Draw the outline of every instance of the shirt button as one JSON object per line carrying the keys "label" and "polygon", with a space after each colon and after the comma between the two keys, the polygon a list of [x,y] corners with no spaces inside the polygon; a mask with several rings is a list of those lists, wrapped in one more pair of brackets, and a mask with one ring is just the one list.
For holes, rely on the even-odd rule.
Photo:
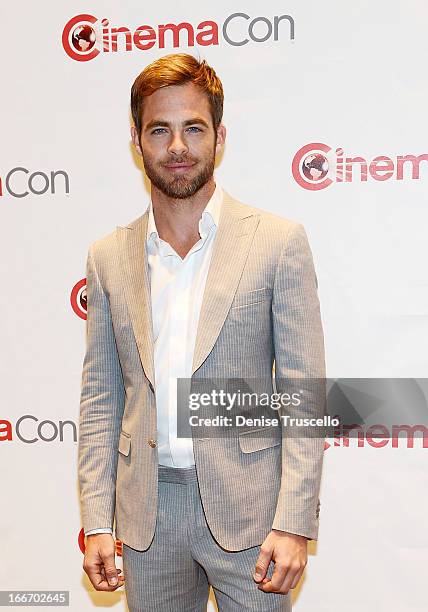
{"label": "shirt button", "polygon": [[156,440],[152,439],[149,439],[148,442],[149,446],[153,448],[154,448],[158,445],[157,444]]}

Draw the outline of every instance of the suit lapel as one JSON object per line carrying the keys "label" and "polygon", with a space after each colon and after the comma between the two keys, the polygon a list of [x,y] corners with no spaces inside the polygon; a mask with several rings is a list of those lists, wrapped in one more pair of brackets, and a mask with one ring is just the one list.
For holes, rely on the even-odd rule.
{"label": "suit lapel", "polygon": [[148,209],[144,214],[128,226],[124,227],[117,227],[117,234],[119,245],[119,251],[123,275],[124,291],[130,317],[143,369],[149,381],[154,385],[153,327],[152,320],[149,274],[146,247],[146,237],[148,218]]}
{"label": "suit lapel", "polygon": [[[225,192],[203,297],[198,324],[192,368],[192,374],[198,369],[211,351],[225,321],[245,265],[253,237],[259,221],[259,215],[251,212]],[[127,226],[117,226],[117,234],[126,301],[142,365],[148,379],[154,387],[154,354],[150,286],[146,244],[148,209],[143,215]]]}
{"label": "suit lapel", "polygon": [[216,236],[214,242],[212,256],[205,287],[197,331],[192,368],[192,375],[201,365],[212,349],[227,316],[242,273],[259,219],[259,215],[252,213],[224,192],[224,196]]}

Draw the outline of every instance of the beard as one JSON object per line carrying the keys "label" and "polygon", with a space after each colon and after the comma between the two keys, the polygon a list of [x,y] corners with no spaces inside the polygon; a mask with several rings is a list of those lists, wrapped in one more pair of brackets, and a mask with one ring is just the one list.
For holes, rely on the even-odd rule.
{"label": "beard", "polygon": [[[174,158],[162,163],[155,164],[143,154],[143,161],[146,174],[152,184],[168,197],[175,199],[185,199],[191,197],[205,185],[213,175],[215,164],[215,149],[213,149],[212,155],[205,160],[204,164],[196,176],[192,177],[187,177],[184,175],[171,176],[169,179],[156,168],[165,164],[195,162],[196,160],[188,158]],[[190,171],[194,170],[191,167]]]}

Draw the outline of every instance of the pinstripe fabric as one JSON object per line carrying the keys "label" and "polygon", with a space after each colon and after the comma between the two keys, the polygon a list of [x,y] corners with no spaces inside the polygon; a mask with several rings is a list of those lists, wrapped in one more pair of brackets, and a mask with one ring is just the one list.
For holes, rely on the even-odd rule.
{"label": "pinstripe fabric", "polygon": [[[154,610],[158,612],[201,612],[206,610],[210,584],[212,585],[220,612],[280,612],[289,612],[291,608],[291,596],[261,592],[252,578],[260,547],[256,546],[239,552],[227,552],[218,545],[211,534],[205,519],[198,488],[196,468],[174,468],[159,466],[159,486],[158,515],[154,540],[147,551],[142,552],[123,545],[123,566],[126,579],[125,591],[130,612],[146,612]],[[273,563],[268,571],[268,577],[272,577]]]}
{"label": "pinstripe fabric", "polygon": [[[155,530],[158,490],[158,450],[148,442],[156,437],[156,409],[153,390],[153,341],[149,286],[144,238],[147,226],[147,213],[90,246],[87,265],[87,348],[83,368],[79,429],[79,476],[84,531],[112,526],[115,515],[117,537],[136,550],[145,550],[150,544]],[[273,359],[277,378],[325,376],[323,336],[312,256],[304,228],[301,224],[238,202],[225,193],[199,320],[192,371],[196,378],[272,378]],[[260,545],[272,527],[314,538],[318,535],[319,491],[323,451],[323,439],[257,438],[255,433],[240,434],[238,438],[193,438],[193,445],[203,507],[212,533],[221,546],[231,552]]]}

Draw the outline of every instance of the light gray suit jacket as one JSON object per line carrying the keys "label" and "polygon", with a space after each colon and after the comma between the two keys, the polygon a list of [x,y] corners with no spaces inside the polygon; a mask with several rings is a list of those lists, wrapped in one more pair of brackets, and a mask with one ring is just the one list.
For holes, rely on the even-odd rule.
{"label": "light gray suit jacket", "polygon": [[[91,244],[87,261],[87,345],[83,366],[79,428],[78,469],[84,531],[116,525],[116,537],[137,550],[148,549],[154,534],[157,511],[157,482],[158,452],[153,443],[157,436],[150,288],[145,242],[148,216],[148,210],[140,218]],[[274,360],[276,378],[301,377],[325,378],[324,345],[314,265],[305,230],[301,224],[236,201],[225,192],[199,319],[192,371],[195,378],[271,378]],[[286,438],[280,426],[277,435],[257,438],[258,431],[244,432],[233,438],[193,438],[194,453],[202,501],[209,526],[218,543],[227,550],[240,550],[261,544],[272,528],[287,531],[316,539],[318,534],[319,494],[324,442],[323,438]]]}

